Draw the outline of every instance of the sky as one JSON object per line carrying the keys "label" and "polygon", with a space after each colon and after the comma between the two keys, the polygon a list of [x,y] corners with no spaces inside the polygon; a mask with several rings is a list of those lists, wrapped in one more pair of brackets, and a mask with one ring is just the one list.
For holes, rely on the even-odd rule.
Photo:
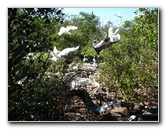
{"label": "sky", "polygon": [[[64,8],[63,12],[66,14],[72,15],[70,14],[77,14],[78,16],[79,12],[83,11],[82,12],[92,13],[92,12],[97,16],[99,16],[102,24],[106,24],[110,19],[111,23],[112,21],[114,25],[121,25],[119,24],[123,23],[123,21],[129,20],[133,20],[133,15],[135,11],[139,9],[140,8]],[[121,19],[114,14],[118,14],[119,11],[122,16],[122,19]]]}

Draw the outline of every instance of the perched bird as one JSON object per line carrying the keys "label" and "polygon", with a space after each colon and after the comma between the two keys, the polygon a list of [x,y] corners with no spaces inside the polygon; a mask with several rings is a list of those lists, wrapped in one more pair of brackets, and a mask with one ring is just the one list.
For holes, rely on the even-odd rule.
{"label": "perched bird", "polygon": [[57,50],[56,46],[54,46],[53,51],[50,51],[50,52],[53,57],[52,56],[51,60],[56,61],[60,59],[61,58],[57,55],[61,52]]}
{"label": "perched bird", "polygon": [[93,85],[99,88],[100,86],[100,84],[94,80],[96,79],[94,77],[93,84]]}
{"label": "perched bird", "polygon": [[87,60],[86,55],[84,55],[83,62],[86,63],[84,62],[88,61],[88,58]]}
{"label": "perched bird", "polygon": [[79,78],[77,79],[80,86],[86,86],[86,85],[91,83],[91,80],[88,78],[81,78],[77,77]]}
{"label": "perched bird", "polygon": [[77,79],[78,76],[75,74],[71,83],[70,90],[78,90],[78,84],[79,86]]}
{"label": "perched bird", "polygon": [[120,18],[124,17],[121,15],[121,12],[116,13],[118,14],[113,14]]}
{"label": "perched bird", "polygon": [[92,63],[93,69],[94,71],[97,67],[96,59],[94,55],[93,61],[93,65]]}
{"label": "perched bird", "polygon": [[67,34],[71,35],[72,34],[68,31],[73,30],[79,29],[78,28],[78,27],[70,25],[68,26],[65,28],[66,27],[61,27],[59,33],[58,31],[58,35]]}
{"label": "perched bird", "polygon": [[66,48],[61,51],[58,51],[56,47],[55,45],[53,51],[50,51],[50,52],[53,57],[52,56],[51,60],[55,61],[59,60],[62,56],[67,55],[71,52],[74,52],[78,50],[79,48],[79,46],[70,48]]}
{"label": "perched bird", "polygon": [[104,49],[108,47],[114,43],[118,42],[119,41],[120,41],[121,36],[118,34],[117,34],[119,30],[118,28],[114,33],[113,30],[112,24],[109,28],[108,33],[108,38],[104,38],[106,39],[102,40],[99,42],[96,40],[94,40],[93,45],[93,47],[97,53],[97,54],[101,54],[99,53]]}
{"label": "perched bird", "polygon": [[119,34],[117,34],[119,30],[120,29],[116,29],[115,33],[114,31],[113,33],[113,28],[114,27],[110,26],[108,31],[108,35],[110,39],[110,42],[118,42],[120,39],[121,38]]}
{"label": "perched bird", "polygon": [[88,78],[82,78],[75,76],[73,81],[71,83],[71,90],[78,90],[80,86],[83,87],[91,83],[91,80]]}
{"label": "perched bird", "polygon": [[93,62],[95,65],[96,61],[95,55],[94,54]]}

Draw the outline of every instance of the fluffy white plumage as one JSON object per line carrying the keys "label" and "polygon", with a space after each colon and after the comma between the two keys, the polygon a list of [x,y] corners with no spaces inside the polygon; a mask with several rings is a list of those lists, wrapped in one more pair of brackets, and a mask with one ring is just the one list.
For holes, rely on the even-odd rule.
{"label": "fluffy white plumage", "polygon": [[93,62],[94,63],[96,63],[96,59],[94,55]]}
{"label": "fluffy white plumage", "polygon": [[70,25],[66,27],[61,27],[59,33],[58,31],[58,35],[67,34],[71,35],[72,34],[68,31],[73,30],[79,29],[78,28],[78,27]]}
{"label": "fluffy white plumage", "polygon": [[115,43],[113,42],[118,42],[121,38],[121,37],[118,33],[119,29],[116,29],[115,33],[114,31],[113,33],[113,29],[112,24],[109,28],[108,33],[108,38],[107,38],[103,40],[102,40],[98,43],[99,42],[95,40],[93,43],[93,46],[96,50],[96,48],[100,48],[104,46],[110,42]]}
{"label": "fluffy white plumage", "polygon": [[108,35],[110,39],[110,42],[118,42],[120,39],[121,38],[119,34],[117,34],[119,30],[120,29],[116,29],[115,33],[114,31],[113,33],[113,27],[111,25],[108,31]]}
{"label": "fluffy white plumage", "polygon": [[71,52],[74,52],[78,50],[79,48],[79,46],[70,48],[66,48],[61,51],[58,51],[56,47],[55,45],[53,51],[51,51],[51,55],[54,56],[50,59],[54,61],[55,61],[59,60],[62,56],[67,55]]}
{"label": "fluffy white plumage", "polygon": [[78,76],[77,80],[79,85],[82,86],[86,86],[86,85],[91,83],[91,80],[88,78],[79,78]]}
{"label": "fluffy white plumage", "polygon": [[91,83],[91,80],[88,78],[84,78],[76,77],[74,78],[76,79],[72,80],[71,85],[71,90],[74,90],[72,89],[77,90],[78,90],[81,85],[83,87]]}

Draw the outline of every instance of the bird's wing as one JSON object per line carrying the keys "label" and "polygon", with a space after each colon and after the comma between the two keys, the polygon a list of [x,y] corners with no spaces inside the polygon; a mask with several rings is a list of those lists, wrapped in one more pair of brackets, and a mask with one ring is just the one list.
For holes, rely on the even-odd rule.
{"label": "bird's wing", "polygon": [[73,48],[75,47],[71,48],[67,48],[63,49],[60,53],[60,55],[66,55],[71,52],[76,51],[79,47],[78,45],[77,47]]}
{"label": "bird's wing", "polygon": [[53,51],[56,55],[59,53],[59,52],[56,47],[57,46],[54,46]]}
{"label": "bird's wing", "polygon": [[79,46],[75,47],[76,50],[80,49],[79,48]]}
{"label": "bird's wing", "polygon": [[120,29],[116,29],[116,31],[112,34],[116,35],[119,30]]}
{"label": "bird's wing", "polygon": [[120,39],[121,37],[118,33],[117,35],[113,35],[113,41],[110,42],[118,42]]}
{"label": "bird's wing", "polygon": [[58,35],[62,35],[65,31],[65,27],[62,26],[60,29],[60,32],[59,30]]}
{"label": "bird's wing", "polygon": [[113,33],[113,27],[111,26],[108,31],[108,37],[112,37]]}
{"label": "bird's wing", "polygon": [[102,39],[99,43],[94,45],[95,48],[98,48],[106,44],[106,43],[108,43],[103,40]]}
{"label": "bird's wing", "polygon": [[78,27],[70,25],[66,27],[66,31],[74,30],[78,29]]}

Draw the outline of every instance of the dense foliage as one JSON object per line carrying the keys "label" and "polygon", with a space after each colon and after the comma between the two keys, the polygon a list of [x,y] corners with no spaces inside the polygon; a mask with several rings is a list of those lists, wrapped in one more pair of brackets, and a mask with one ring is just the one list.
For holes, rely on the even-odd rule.
{"label": "dense foliage", "polygon": [[[95,55],[97,55],[92,46],[93,40],[95,39],[100,40],[104,38],[103,32],[108,30],[108,25],[110,21],[105,26],[101,26],[100,22],[100,18],[92,13],[90,14],[81,11],[79,16],[75,15],[69,16],[69,18],[65,18],[65,14],[63,14],[63,9],[55,8],[23,8],[19,9],[13,8],[9,8],[8,11],[8,117],[9,121],[32,120],[34,121],[63,120],[63,113],[65,102],[61,100],[67,97],[67,89],[63,86],[67,84],[63,78],[67,69],[69,68],[69,64],[73,62],[77,63],[82,61],[84,53],[90,60]],[[147,9],[141,8],[135,12],[141,14],[132,21],[125,21],[123,25],[120,28],[121,41],[102,51],[97,61],[102,63],[100,70],[100,76],[98,80],[105,83],[106,86],[110,89],[117,90],[122,92],[123,100],[128,101],[141,101],[141,95],[135,96],[135,93],[140,90],[146,90],[149,88],[154,91],[154,96],[158,96],[158,91],[156,87],[158,88],[158,9]],[[64,58],[54,63],[50,61],[50,54],[47,50],[52,50],[54,45],[59,50],[69,47],[81,46],[78,52],[70,54],[67,58]],[[77,30],[70,32],[73,34],[71,35],[64,34],[60,36],[57,34],[61,26],[65,26],[68,25],[73,25],[78,26]],[[50,78],[44,74],[50,72],[55,73]],[[26,56],[30,53],[37,57],[32,56]]]}
{"label": "dense foliage", "polygon": [[[138,17],[137,17],[132,21],[127,21],[124,23],[124,27],[120,30],[120,33],[122,37],[121,41],[117,44],[112,46],[113,47],[108,48],[108,50],[103,52],[102,55],[104,58],[104,63],[101,70],[102,74],[100,79],[105,82],[108,87],[116,90],[120,90],[122,93],[123,99],[129,101],[141,101],[141,94],[138,98],[133,95],[140,89],[144,90],[148,88],[153,89],[157,86],[158,88],[158,9],[151,10],[147,9],[139,9],[139,12],[143,14]],[[159,91],[155,90],[155,94],[153,95],[157,96]],[[108,55],[110,56],[105,56]]]}

